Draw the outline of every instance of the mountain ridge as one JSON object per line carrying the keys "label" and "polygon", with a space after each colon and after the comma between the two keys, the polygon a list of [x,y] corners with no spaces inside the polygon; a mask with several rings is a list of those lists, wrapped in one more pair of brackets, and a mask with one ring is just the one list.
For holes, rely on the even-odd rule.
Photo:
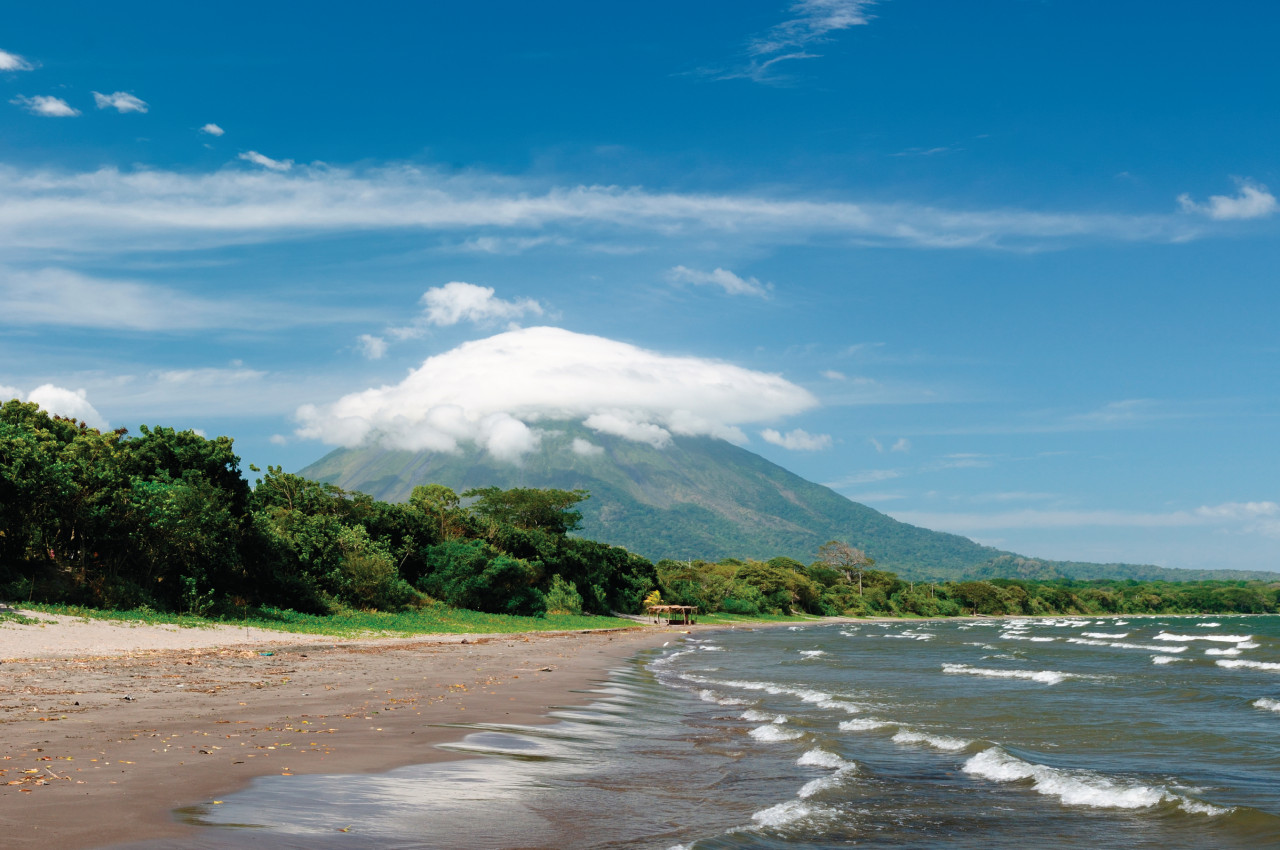
{"label": "mountain ridge", "polygon": [[961,536],[906,524],[799,476],[743,448],[713,437],[675,437],[663,448],[595,432],[576,424],[543,425],[541,444],[516,466],[475,450],[415,452],[374,447],[336,449],[298,472],[302,475],[389,501],[405,501],[418,484],[440,483],[459,491],[487,486],[585,489],[592,495],[582,505],[582,536],[621,546],[656,561],[661,558],[715,560],[726,557],[767,559],[781,554],[808,563],[825,541],[839,538],[863,549],[882,567],[911,580],[939,580],[976,577],[1014,577],[1028,573],[1073,578],[1280,579],[1280,574],[1237,571],[1178,570],[1150,565],[1102,565],[1034,559],[980,544]]}

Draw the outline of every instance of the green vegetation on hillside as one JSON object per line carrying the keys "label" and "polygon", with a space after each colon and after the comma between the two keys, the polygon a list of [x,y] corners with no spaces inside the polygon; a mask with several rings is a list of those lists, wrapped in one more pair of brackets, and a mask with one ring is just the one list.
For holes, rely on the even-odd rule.
{"label": "green vegetation on hillside", "polygon": [[0,407],[0,597],[21,601],[61,602],[102,608],[216,614],[239,620],[254,610],[283,609],[319,615],[355,610],[404,611],[437,603],[494,614],[543,616],[550,591],[558,610],[592,614],[635,610],[656,579],[651,563],[620,548],[568,536],[581,517],[575,507],[587,494],[553,490],[486,490],[463,494],[476,500],[469,508],[447,487],[422,487],[404,505],[382,502],[271,468],[253,487],[242,477],[230,438],[207,439],[191,431],[143,427],[135,438],[122,431],[102,432],[13,399]]}
{"label": "green vegetation on hillside", "polygon": [[[293,631],[335,633],[529,630],[533,618],[554,629],[614,625],[610,612],[637,613],[645,601],[697,605],[703,613],[722,616],[1040,614],[1276,612],[1278,585],[1246,582],[1079,581],[1067,578],[911,581],[875,562],[878,538],[861,547],[832,539],[797,558],[650,561],[625,549],[572,535],[591,507],[586,490],[491,486],[459,492],[438,483],[416,485],[403,503],[387,502],[271,468],[252,486],[242,477],[231,439],[157,427],[130,438],[123,430],[104,433],[15,400],[0,406],[0,599],[124,611],[116,616],[141,619],[187,615],[193,625],[208,618]],[[1041,570],[1043,563],[1022,560],[1005,565],[1025,572]]]}
{"label": "green vegetation on hillside", "polygon": [[675,437],[664,449],[596,432],[574,423],[543,423],[540,446],[517,465],[500,461],[479,450],[462,448],[455,452],[407,452],[374,447],[335,450],[298,474],[391,501],[406,501],[415,486],[436,482],[454,489],[536,487],[589,491],[592,498],[582,505],[581,535],[621,546],[653,560],[790,557],[805,562],[829,539],[845,540],[867,552],[883,568],[912,581],[936,582],[1007,575],[1017,577],[1028,563],[1036,564],[1028,578],[1103,578],[1148,580],[1237,579],[1275,579],[1277,575],[1236,571],[1184,571],[1151,566],[1034,561],[957,536],[905,524],[798,476],[745,449],[714,438]]}
{"label": "green vegetation on hillside", "polygon": [[1055,579],[1050,581],[998,578],[985,581],[909,582],[892,573],[864,566],[854,573],[827,559],[805,566],[786,557],[763,562],[728,559],[717,562],[664,560],[656,564],[664,603],[699,606],[702,611],[739,615],[786,614],[943,617],[966,615],[1052,615],[1231,613],[1249,614],[1280,613],[1280,583],[1213,581],[1189,582]]}

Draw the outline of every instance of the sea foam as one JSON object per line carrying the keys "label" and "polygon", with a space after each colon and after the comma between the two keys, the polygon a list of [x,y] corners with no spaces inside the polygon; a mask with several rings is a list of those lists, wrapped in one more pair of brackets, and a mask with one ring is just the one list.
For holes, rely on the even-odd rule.
{"label": "sea foam", "polygon": [[1078,675],[1055,671],[1005,670],[973,667],[965,664],[943,663],[942,668],[945,673],[974,675],[995,678],[1022,679],[1053,685]]}
{"label": "sea foam", "polygon": [[1260,698],[1252,703],[1252,705],[1258,708],[1275,712],[1280,712],[1280,700],[1277,700],[1265,698]]}
{"label": "sea foam", "polygon": [[1238,659],[1229,659],[1215,661],[1215,665],[1230,669],[1243,668],[1273,671],[1280,671],[1280,663],[1270,662],[1261,662]]}
{"label": "sea foam", "polygon": [[1178,653],[1185,652],[1187,647],[1183,646],[1151,645],[1133,643],[1121,641],[1111,641],[1082,638],[1068,638],[1066,642],[1080,645],[1103,646],[1115,648],[1131,649],[1169,653]]}
{"label": "sea foam", "polygon": [[801,799],[807,799],[842,782],[846,776],[856,770],[856,764],[846,760],[835,754],[820,748],[816,748],[807,752],[796,761],[801,766],[826,768],[832,770],[831,774],[814,779],[808,782],[799,790],[798,795]]}
{"label": "sea foam", "polygon": [[761,726],[751,730],[748,734],[760,742],[773,743],[794,740],[802,736],[802,732],[773,723],[769,725]]}
{"label": "sea foam", "polygon": [[1241,643],[1252,640],[1252,635],[1187,635],[1162,632],[1155,636],[1155,640],[1178,642],[1194,641],[1198,640],[1229,643]]}
{"label": "sea foam", "polygon": [[898,725],[890,721],[886,721],[873,718],[857,718],[852,720],[843,721],[839,724],[839,728],[843,731],[866,731],[891,726]]}
{"label": "sea foam", "polygon": [[902,729],[891,738],[894,742],[906,744],[922,743],[939,750],[950,752],[957,752],[968,747],[972,742],[967,740],[946,736],[927,734],[906,729]]}
{"label": "sea foam", "polygon": [[1056,798],[1065,804],[1095,808],[1126,809],[1150,808],[1162,803],[1176,803],[1187,813],[1211,815],[1227,814],[1230,810],[1180,796],[1163,787],[1124,782],[1084,770],[1061,769],[1025,761],[997,747],[992,747],[971,757],[963,766],[964,772],[998,782],[1031,781],[1033,790],[1040,794]]}
{"label": "sea foam", "polygon": [[785,827],[798,821],[819,815],[824,810],[799,800],[791,800],[756,812],[751,816],[753,822],[761,827],[776,828]]}

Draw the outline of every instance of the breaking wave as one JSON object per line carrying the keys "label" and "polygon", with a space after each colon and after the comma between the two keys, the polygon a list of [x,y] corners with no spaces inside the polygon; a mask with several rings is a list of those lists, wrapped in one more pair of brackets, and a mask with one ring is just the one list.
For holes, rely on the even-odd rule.
{"label": "breaking wave", "polygon": [[1261,662],[1238,659],[1229,659],[1215,661],[1215,665],[1230,669],[1243,668],[1273,671],[1280,671],[1280,663],[1270,662]]}
{"label": "breaking wave", "polygon": [[1080,675],[1055,671],[1005,670],[973,667],[965,664],[945,663],[941,666],[945,673],[974,675],[995,678],[1021,679],[1034,681],[1050,685],[1057,684],[1069,678],[1076,678]]}
{"label": "breaking wave", "polygon": [[906,744],[922,743],[939,750],[950,752],[956,752],[966,749],[972,742],[967,740],[946,736],[928,734],[905,729],[902,729],[891,738],[894,742]]}
{"label": "breaking wave", "polygon": [[1031,781],[1033,790],[1040,794],[1057,798],[1062,804],[1109,809],[1134,809],[1151,808],[1163,803],[1175,803],[1184,811],[1194,814],[1213,815],[1228,814],[1232,809],[1215,806],[1174,793],[1166,787],[1125,782],[1085,770],[1060,769],[1025,761],[997,747],[992,747],[969,758],[962,768],[967,773],[997,782]]}

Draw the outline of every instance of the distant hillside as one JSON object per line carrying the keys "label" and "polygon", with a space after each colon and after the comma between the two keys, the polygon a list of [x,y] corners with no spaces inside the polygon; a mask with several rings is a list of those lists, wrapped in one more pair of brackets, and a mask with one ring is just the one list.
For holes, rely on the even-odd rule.
{"label": "distant hillside", "polygon": [[1138,581],[1190,581],[1211,580],[1234,581],[1280,581],[1280,574],[1271,572],[1236,570],[1199,570],[1168,568],[1151,565],[1109,564],[1045,560],[1005,554],[969,571],[966,577],[976,579],[1001,578],[1017,578],[1041,581],[1060,579],[1130,579]]}
{"label": "distant hillside", "polygon": [[[579,425],[563,424],[550,429],[537,450],[516,467],[470,449],[455,453],[394,451],[380,448],[337,449],[298,474],[391,501],[405,501],[416,484],[441,483],[459,492],[475,487],[545,487],[588,490],[592,496],[583,506],[583,536],[622,546],[654,560],[737,557],[767,558],[782,554],[809,563],[823,542],[840,538],[864,549],[882,567],[911,580],[938,580],[972,575],[981,570],[1011,568],[1019,556],[979,544],[964,537],[908,525],[804,479],[751,452],[719,439],[678,437],[664,449],[592,432]],[[1100,578],[1155,577],[1134,570],[1180,573],[1155,567],[1132,568],[1125,565],[1057,565],[1064,575],[1088,572],[1083,568],[1098,566]],[[574,450],[575,437],[596,447],[585,454]]]}

